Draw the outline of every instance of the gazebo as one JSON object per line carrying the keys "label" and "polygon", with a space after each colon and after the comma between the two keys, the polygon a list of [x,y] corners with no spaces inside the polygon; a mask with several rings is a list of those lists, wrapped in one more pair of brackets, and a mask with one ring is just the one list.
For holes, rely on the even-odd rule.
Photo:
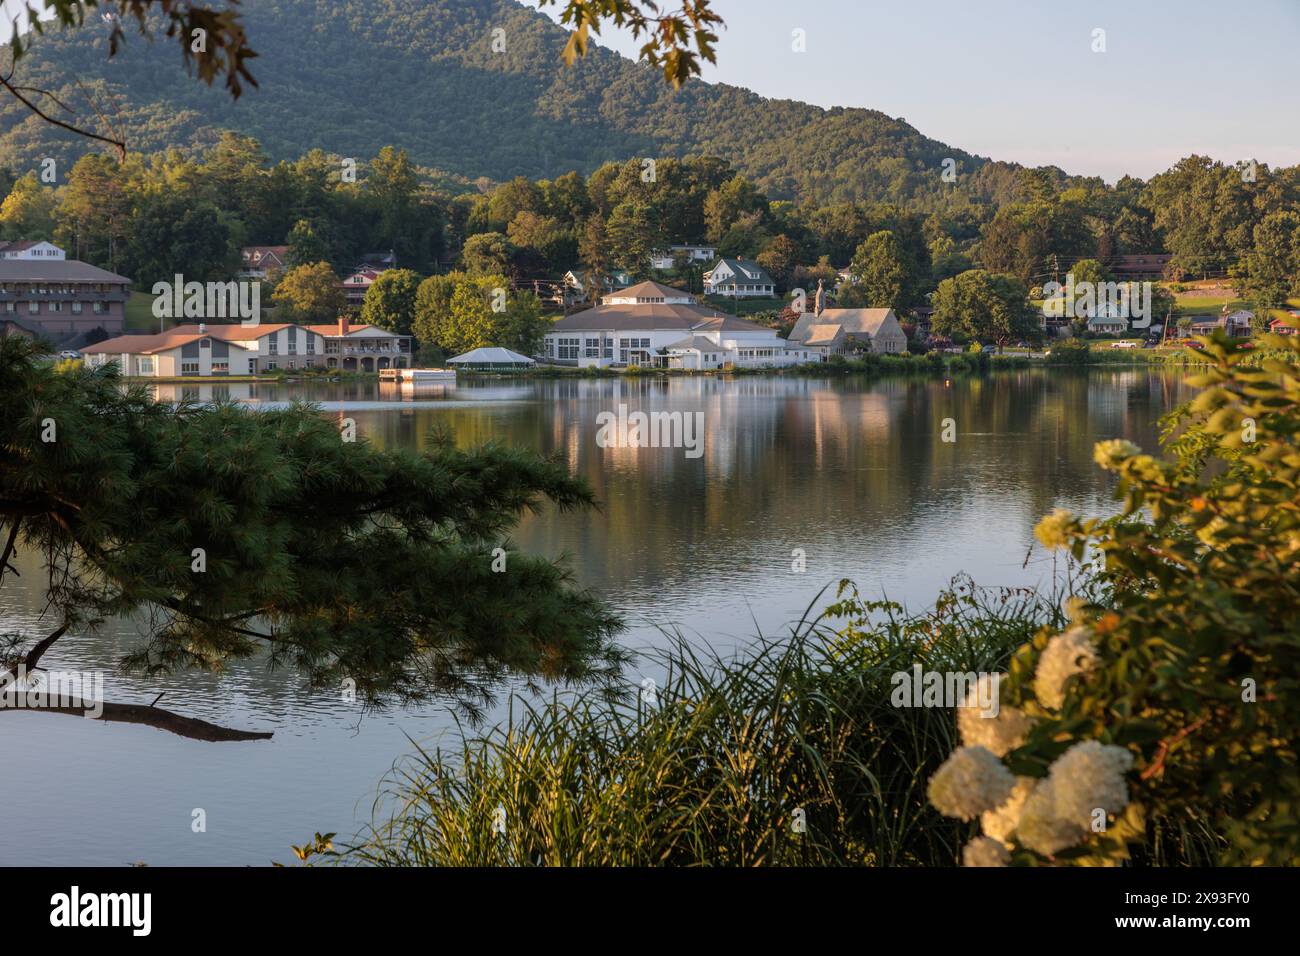
{"label": "gazebo", "polygon": [[533,359],[502,347],[481,347],[446,360],[450,365],[471,370],[515,370],[533,367],[537,364]]}

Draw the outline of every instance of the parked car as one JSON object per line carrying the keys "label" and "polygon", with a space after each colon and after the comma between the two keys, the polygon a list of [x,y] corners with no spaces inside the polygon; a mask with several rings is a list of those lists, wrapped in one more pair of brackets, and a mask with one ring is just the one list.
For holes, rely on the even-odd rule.
{"label": "parked car", "polygon": [[1129,349],[1138,347],[1138,343],[1125,340],[1127,341],[1119,341],[1111,343],[1110,347],[1113,349]]}
{"label": "parked car", "polygon": [[80,359],[82,358],[81,352],[74,350],[63,350],[58,353],[59,360]]}

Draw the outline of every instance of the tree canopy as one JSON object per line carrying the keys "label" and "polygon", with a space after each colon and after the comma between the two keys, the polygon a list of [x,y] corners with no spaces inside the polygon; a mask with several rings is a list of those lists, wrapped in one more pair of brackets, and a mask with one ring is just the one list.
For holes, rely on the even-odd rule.
{"label": "tree canopy", "polygon": [[1029,305],[1025,286],[1014,276],[992,274],[984,270],[973,269],[941,282],[933,298],[932,328],[937,334],[964,339],[991,341],[1001,347],[1023,338],[1033,338],[1039,334],[1038,324]]}
{"label": "tree canopy", "polygon": [[[0,423],[0,584],[8,578],[14,548],[31,548],[45,559],[52,640],[9,634],[0,666],[32,668],[67,629],[95,626],[116,615],[133,615],[143,631],[123,663],[146,673],[219,668],[226,662],[264,652],[270,665],[293,665],[317,689],[351,687],[366,704],[450,697],[474,715],[507,673],[535,681],[588,682],[612,677],[625,657],[612,641],[621,622],[597,597],[575,588],[563,566],[515,551],[507,538],[520,513],[550,504],[564,510],[592,506],[592,492],[561,463],[495,444],[467,452],[440,435],[427,452],[381,451],[351,437],[352,423],[333,421],[307,404],[260,412],[232,403],[204,406],[156,404],[142,387],[124,387],[114,368],[56,370],[28,339],[0,337],[0,406],[11,411]],[[109,706],[104,719],[136,720],[210,739],[233,739],[225,731],[154,708]]]}

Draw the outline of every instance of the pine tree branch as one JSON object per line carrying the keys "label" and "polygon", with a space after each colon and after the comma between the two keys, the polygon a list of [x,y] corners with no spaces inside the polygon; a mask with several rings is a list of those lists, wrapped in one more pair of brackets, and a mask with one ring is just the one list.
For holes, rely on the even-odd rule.
{"label": "pine tree branch", "polygon": [[3,553],[0,557],[0,584],[3,583],[6,571],[11,570],[18,574],[17,570],[10,565],[9,561],[16,548],[16,541],[21,523],[21,517],[13,517],[12,523]]}
{"label": "pine tree branch", "polygon": [[[30,708],[0,707],[0,712],[23,710],[34,712],[55,713],[108,722],[132,723],[149,726],[191,739],[208,742],[230,742],[271,739],[272,732],[253,732],[224,727],[196,718],[189,717],[149,705],[96,702],[89,706],[77,707],[69,706]],[[99,716],[92,716],[89,711],[100,710]]]}

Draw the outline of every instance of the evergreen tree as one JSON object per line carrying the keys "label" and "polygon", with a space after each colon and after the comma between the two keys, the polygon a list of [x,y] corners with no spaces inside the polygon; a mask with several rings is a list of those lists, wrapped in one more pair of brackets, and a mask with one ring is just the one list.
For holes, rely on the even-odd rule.
{"label": "evergreen tree", "polygon": [[[612,643],[621,623],[596,597],[575,588],[562,566],[512,550],[507,538],[520,513],[549,500],[562,509],[589,506],[592,492],[562,464],[499,445],[462,451],[443,435],[426,452],[376,450],[306,404],[263,412],[231,403],[202,406],[155,403],[143,387],[125,386],[114,368],[57,370],[28,338],[0,337],[0,406],[10,411],[0,423],[0,586],[9,584],[13,551],[27,548],[43,556],[53,627],[49,634],[11,634],[0,648],[0,668],[31,670],[63,635],[119,615],[133,615],[147,630],[125,656],[125,666],[148,674],[219,666],[266,651],[269,666],[294,666],[315,689],[335,693],[346,682],[366,705],[451,698],[474,715],[508,674],[536,681],[610,680],[626,656]],[[102,719],[144,723],[208,741],[254,737],[151,706],[109,701]]]}

